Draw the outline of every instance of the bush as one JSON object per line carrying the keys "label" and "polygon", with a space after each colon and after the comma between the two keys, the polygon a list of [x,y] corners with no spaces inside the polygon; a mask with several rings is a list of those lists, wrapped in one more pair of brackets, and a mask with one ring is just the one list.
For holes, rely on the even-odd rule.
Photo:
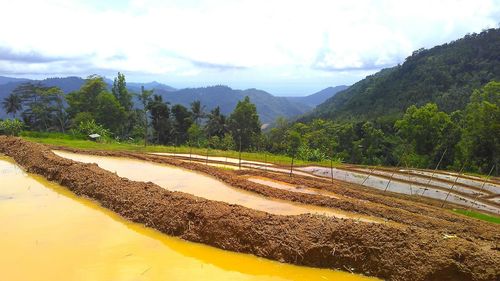
{"label": "bush", "polygon": [[25,124],[17,119],[6,119],[8,120],[0,121],[0,130],[3,134],[17,136],[22,130]]}
{"label": "bush", "polygon": [[78,127],[74,130],[76,132],[75,133],[87,136],[91,134],[98,134],[104,139],[109,137],[110,135],[110,131],[105,128],[101,125],[96,123],[93,119],[89,121],[84,121],[79,123]]}
{"label": "bush", "polygon": [[327,158],[326,154],[321,151],[318,149],[312,149],[308,146],[304,144],[303,144],[298,148],[297,153],[297,158],[302,160],[309,161],[317,161],[319,162]]}

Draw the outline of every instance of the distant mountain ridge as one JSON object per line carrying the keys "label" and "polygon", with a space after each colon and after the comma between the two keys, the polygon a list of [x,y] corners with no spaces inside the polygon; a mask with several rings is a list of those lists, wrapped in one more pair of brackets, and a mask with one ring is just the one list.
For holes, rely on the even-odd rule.
{"label": "distant mountain ridge", "polygon": [[493,80],[500,81],[500,28],[483,31],[479,34],[468,35],[463,38],[427,50],[423,49],[417,50],[401,65],[386,69],[367,77],[335,95],[316,107],[314,111],[299,120],[306,121],[318,118],[333,119],[339,121],[363,121],[381,118],[395,118],[401,116],[408,106],[415,105],[420,106],[430,102],[437,103],[440,109],[449,112],[461,109],[466,105],[473,90],[478,88]]}
{"label": "distant mountain ridge", "polygon": [[342,85],[338,85],[340,86],[326,88],[316,93],[307,96],[293,97],[285,97],[289,100],[295,102],[303,103],[308,105],[312,107],[315,107],[328,99],[332,97],[339,92],[344,90],[348,88],[350,86]]}
{"label": "distant mountain ridge", "polygon": [[[165,101],[174,104],[181,104],[189,108],[191,102],[199,99],[207,112],[219,105],[222,113],[227,114],[231,113],[239,100],[242,100],[245,96],[249,96],[252,102],[256,104],[257,110],[263,123],[271,123],[278,117],[283,117],[288,118],[303,114],[310,111],[319,103],[321,99],[326,100],[326,98],[335,94],[338,87],[331,87],[306,97],[276,97],[264,91],[256,89],[238,90],[225,86],[215,86],[196,88],[188,88],[178,90],[170,86],[156,82],[143,83],[127,82],[127,87],[131,92],[139,93],[143,85],[148,90],[154,89],[154,93],[162,96]],[[0,76],[0,101],[10,94],[16,87],[25,82],[40,83],[46,86],[57,86],[67,93],[77,90],[84,84],[85,80],[79,77],[75,77],[49,78],[41,80],[36,80],[13,78]],[[0,107],[0,118],[6,118],[4,110]],[[104,79],[111,89],[112,80]]]}

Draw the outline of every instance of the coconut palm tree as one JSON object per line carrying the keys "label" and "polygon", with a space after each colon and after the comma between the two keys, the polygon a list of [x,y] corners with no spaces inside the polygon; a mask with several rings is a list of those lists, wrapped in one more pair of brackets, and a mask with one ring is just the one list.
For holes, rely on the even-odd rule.
{"label": "coconut palm tree", "polygon": [[199,125],[201,118],[202,120],[205,116],[205,111],[204,113],[205,106],[202,106],[200,101],[198,100],[191,102],[191,110],[193,118],[193,122],[194,121],[196,125]]}
{"label": "coconut palm tree", "polygon": [[17,112],[21,110],[22,108],[22,102],[21,97],[13,93],[6,97],[2,103],[2,105],[7,114],[12,114],[12,117],[15,118]]}

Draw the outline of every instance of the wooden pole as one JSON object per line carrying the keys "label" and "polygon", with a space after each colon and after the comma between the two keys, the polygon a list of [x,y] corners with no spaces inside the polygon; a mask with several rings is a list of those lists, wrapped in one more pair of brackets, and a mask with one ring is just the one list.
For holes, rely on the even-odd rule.
{"label": "wooden pole", "polygon": [[[482,185],[480,189],[480,192],[482,192],[485,185],[491,174],[494,169],[495,165],[493,165],[490,170],[487,176],[484,180]],[[478,193],[475,198],[468,210],[469,211],[470,209],[476,202],[481,193]]]}
{"label": "wooden pole", "polygon": [[[435,173],[439,167],[440,164],[443,159],[444,156],[447,151],[447,148],[446,148],[437,164],[429,180],[426,185],[428,185],[429,185],[432,180]],[[425,192],[428,189],[426,188],[428,187],[424,186],[424,189],[421,195],[422,196],[423,196]]]}
{"label": "wooden pole", "polygon": [[459,172],[459,173],[454,181],[454,182],[448,192],[441,206],[442,209],[444,207],[447,200],[450,194],[450,193],[453,189],[458,180],[458,179],[462,172],[465,166],[465,162],[462,166],[462,167]]}

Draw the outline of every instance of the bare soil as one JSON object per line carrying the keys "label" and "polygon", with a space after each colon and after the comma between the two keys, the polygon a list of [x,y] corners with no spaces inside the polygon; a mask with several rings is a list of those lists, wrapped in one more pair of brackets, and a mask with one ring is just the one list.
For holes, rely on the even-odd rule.
{"label": "bare soil", "polygon": [[[295,194],[289,191],[274,189],[245,180],[238,172],[227,171],[195,163],[188,163],[169,158],[121,152],[91,152],[100,155],[123,156],[176,165],[207,173],[237,187],[246,189],[267,196],[320,205],[340,207],[347,210],[388,218],[405,225],[376,224],[312,215],[288,216],[273,215],[239,206],[204,199],[180,192],[171,192],[151,183],[135,182],[104,170],[93,164],[84,164],[56,156],[46,146],[29,142],[16,138],[0,136],[0,152],[12,157],[29,172],[40,174],[67,187],[76,194],[94,199],[107,208],[132,221],[142,223],[166,234],[232,251],[248,253],[275,260],[302,265],[345,270],[390,280],[500,280],[499,231],[489,224],[457,216],[425,203],[414,203],[402,197],[383,195],[353,186],[333,185],[308,179],[296,177],[289,179],[290,183],[308,185],[333,191],[344,197],[340,200],[311,194]],[[284,175],[268,174],[273,178],[285,181]],[[454,229],[457,237],[444,235]]]}

